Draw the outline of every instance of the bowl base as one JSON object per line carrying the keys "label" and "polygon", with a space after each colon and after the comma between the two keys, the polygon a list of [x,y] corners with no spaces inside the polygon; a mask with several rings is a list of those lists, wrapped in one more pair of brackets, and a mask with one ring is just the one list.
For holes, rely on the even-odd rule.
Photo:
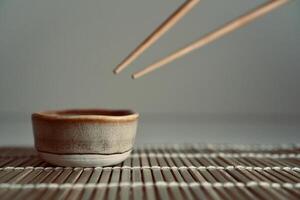
{"label": "bowl base", "polygon": [[107,155],[103,154],[56,154],[41,152],[38,151],[39,156],[44,160],[49,163],[56,165],[70,167],[97,167],[108,166],[118,164],[125,160],[130,154],[131,150],[124,153],[111,154]]}

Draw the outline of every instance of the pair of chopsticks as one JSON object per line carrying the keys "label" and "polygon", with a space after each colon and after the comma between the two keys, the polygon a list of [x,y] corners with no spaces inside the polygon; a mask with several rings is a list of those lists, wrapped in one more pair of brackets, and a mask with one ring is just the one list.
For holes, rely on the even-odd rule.
{"label": "pair of chopsticks", "polygon": [[[264,15],[288,2],[290,0],[268,0],[270,1],[245,14],[206,35],[198,40],[183,48],[158,61],[142,70],[132,75],[132,79],[137,79],[185,55],[210,43],[235,30],[246,25],[256,19]],[[201,1],[199,0],[186,0],[181,6],[148,37],[130,54],[114,69],[114,73],[117,74],[119,73],[127,67],[143,53],[147,49],[154,43],[171,28],[194,7]]]}

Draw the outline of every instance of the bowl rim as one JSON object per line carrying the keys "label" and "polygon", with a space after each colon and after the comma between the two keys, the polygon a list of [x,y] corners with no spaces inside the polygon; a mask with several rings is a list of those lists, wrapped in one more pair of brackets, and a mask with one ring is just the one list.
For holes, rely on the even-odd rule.
{"label": "bowl rim", "polygon": [[[104,109],[99,108],[95,109],[72,109],[54,110],[38,112],[32,113],[32,119],[38,118],[36,119],[57,120],[76,120],[83,121],[87,120],[98,121],[104,120],[105,121],[135,121],[139,116],[139,114],[129,109]],[[87,114],[87,113],[91,113],[92,114]]]}

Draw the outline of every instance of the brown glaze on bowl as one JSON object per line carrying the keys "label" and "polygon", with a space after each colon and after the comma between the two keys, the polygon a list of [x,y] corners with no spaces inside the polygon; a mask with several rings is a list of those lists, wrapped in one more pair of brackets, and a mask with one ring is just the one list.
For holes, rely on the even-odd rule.
{"label": "brown glaze on bowl", "polygon": [[[129,110],[112,110],[90,109],[83,109],[81,110],[73,110],[53,111],[41,112],[32,114],[32,120],[35,142],[35,146],[41,157],[47,161],[55,164],[67,166],[99,166],[115,164],[124,160],[127,154],[127,157],[133,147],[137,128],[138,114]],[[106,162],[89,162],[86,158],[90,155],[92,160],[103,160]],[[111,163],[109,158],[114,158],[113,163]],[[65,160],[70,160],[66,163],[61,163]],[[118,154],[120,158],[118,161]],[[83,159],[84,161],[78,162]],[[61,162],[55,162],[59,160]],[[74,162],[71,160],[77,160]]]}

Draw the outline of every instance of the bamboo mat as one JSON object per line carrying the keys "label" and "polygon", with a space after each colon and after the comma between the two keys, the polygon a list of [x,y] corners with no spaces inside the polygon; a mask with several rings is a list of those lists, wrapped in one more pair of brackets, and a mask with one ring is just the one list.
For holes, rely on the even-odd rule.
{"label": "bamboo mat", "polygon": [[52,166],[40,160],[32,148],[0,148],[0,199],[186,199],[300,199],[300,145],[281,145],[277,146],[263,145],[248,146],[242,145],[198,145],[187,144],[185,145],[149,145],[137,147],[126,161],[116,166],[91,168],[76,168]]}

